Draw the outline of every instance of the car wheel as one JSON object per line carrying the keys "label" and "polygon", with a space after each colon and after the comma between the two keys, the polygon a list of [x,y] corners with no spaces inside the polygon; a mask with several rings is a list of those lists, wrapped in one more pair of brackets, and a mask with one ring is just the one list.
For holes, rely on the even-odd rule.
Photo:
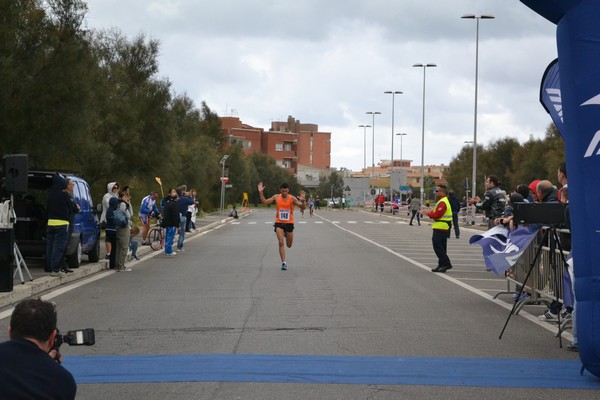
{"label": "car wheel", "polygon": [[79,241],[74,252],[71,254],[67,255],[67,261],[69,268],[79,268],[80,264],[81,264],[82,254],[81,241]]}
{"label": "car wheel", "polygon": [[88,261],[94,263],[99,261],[100,248],[100,244],[99,235],[98,235],[95,246],[88,253]]}

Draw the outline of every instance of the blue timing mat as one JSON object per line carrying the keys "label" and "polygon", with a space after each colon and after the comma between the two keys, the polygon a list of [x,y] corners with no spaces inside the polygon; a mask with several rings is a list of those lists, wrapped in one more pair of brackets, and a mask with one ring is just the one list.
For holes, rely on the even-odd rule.
{"label": "blue timing mat", "polygon": [[401,357],[304,356],[290,355],[244,355],[198,354],[194,355],[97,356],[77,356],[65,357],[64,366],[73,373],[78,384],[170,382],[260,382],[283,383],[413,385],[492,387],[577,389],[600,390],[600,380],[589,374],[580,375],[581,362],[565,360],[465,358]]}

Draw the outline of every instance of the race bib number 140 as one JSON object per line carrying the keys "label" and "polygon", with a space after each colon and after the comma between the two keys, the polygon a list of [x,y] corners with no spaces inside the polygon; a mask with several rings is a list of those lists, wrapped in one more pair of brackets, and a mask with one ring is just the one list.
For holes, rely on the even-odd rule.
{"label": "race bib number 140", "polygon": [[290,218],[290,210],[284,209],[280,209],[279,212],[279,219],[283,221],[288,221]]}

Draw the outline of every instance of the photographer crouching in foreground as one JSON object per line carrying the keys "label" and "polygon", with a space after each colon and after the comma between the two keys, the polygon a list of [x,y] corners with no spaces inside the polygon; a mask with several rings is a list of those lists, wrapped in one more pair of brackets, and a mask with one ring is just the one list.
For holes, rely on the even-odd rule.
{"label": "photographer crouching in foreground", "polygon": [[72,374],[60,365],[62,357],[55,346],[55,339],[58,334],[57,325],[57,314],[54,304],[38,299],[27,299],[19,303],[15,308],[12,314],[8,331],[11,340],[0,344],[0,397],[13,400],[28,399],[75,399],[77,387]]}

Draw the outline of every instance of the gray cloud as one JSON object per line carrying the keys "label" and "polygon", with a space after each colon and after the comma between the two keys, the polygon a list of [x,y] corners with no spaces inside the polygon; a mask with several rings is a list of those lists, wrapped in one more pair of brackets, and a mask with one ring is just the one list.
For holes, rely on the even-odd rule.
{"label": "gray cloud", "polygon": [[[168,77],[177,93],[186,93],[198,103],[204,100],[221,115],[235,112],[246,123],[267,128],[272,121],[292,115],[304,122],[318,123],[322,130],[332,132],[332,166],[356,169],[362,168],[364,152],[362,124],[372,122],[366,111],[380,111],[384,114],[376,118],[375,160],[389,159],[391,151],[391,97],[382,93],[387,90],[401,90],[405,94],[396,96],[395,131],[409,133],[403,140],[403,156],[420,164],[422,91],[422,69],[412,68],[413,63],[435,62],[439,67],[427,70],[425,142],[425,164],[447,163],[473,135],[475,47],[475,21],[460,19],[463,14],[493,14],[497,19],[482,21],[480,27],[478,142],[483,144],[508,135],[524,141],[531,135],[542,137],[550,120],[538,101],[539,81],[546,66],[556,55],[554,36],[555,27],[517,1],[440,0],[433,2],[418,0],[388,1],[381,0],[279,1],[256,0],[194,1],[90,0],[88,24],[92,28],[116,27],[129,36],[142,32],[161,41],[160,74]],[[370,160],[372,136],[369,130],[367,143],[368,165]],[[399,157],[399,143],[395,137],[394,154]]]}

